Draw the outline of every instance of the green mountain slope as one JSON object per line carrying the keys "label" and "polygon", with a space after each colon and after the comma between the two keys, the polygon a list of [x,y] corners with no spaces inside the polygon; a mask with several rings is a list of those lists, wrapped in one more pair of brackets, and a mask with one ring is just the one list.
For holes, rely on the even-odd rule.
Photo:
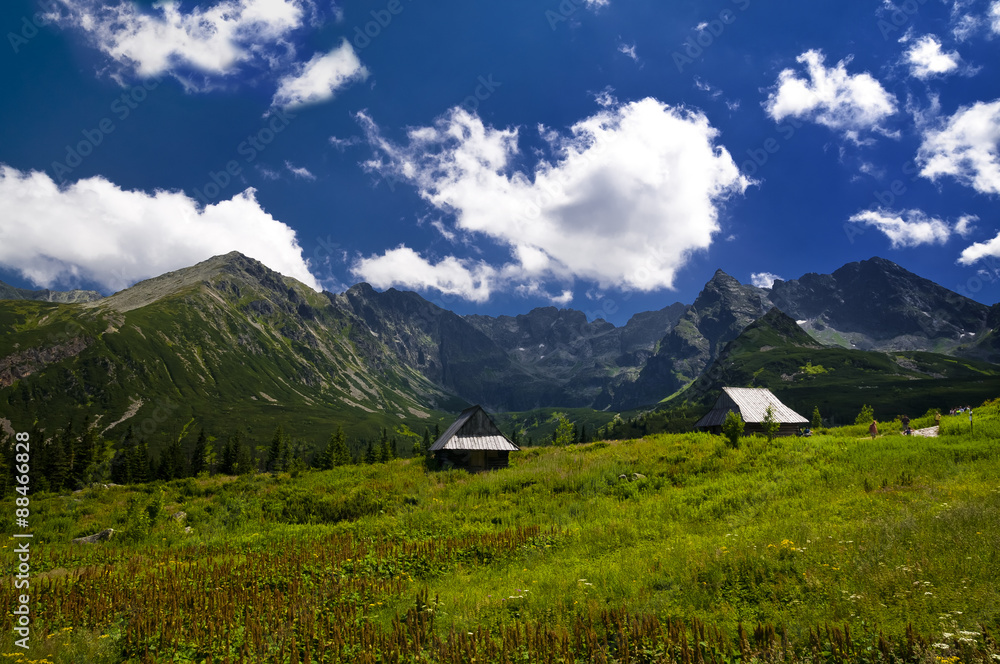
{"label": "green mountain slope", "polygon": [[17,288],[0,281],[0,300],[32,300],[63,303],[88,302],[98,300],[103,297],[99,292],[86,290],[52,291],[47,289],[39,290],[33,290]]}
{"label": "green mountain slope", "polygon": [[252,259],[234,253],[144,282],[103,300],[82,305],[18,301],[0,301],[0,401],[7,426],[22,430],[35,426],[49,434],[89,414],[99,418],[97,425],[105,437],[120,437],[129,424],[146,436],[152,449],[203,426],[220,436],[240,427],[259,442],[281,423],[289,433],[322,444],[340,422],[351,435],[370,435],[380,427],[421,429],[427,421],[438,419],[437,408],[454,407],[454,398],[414,369],[404,365],[383,339],[373,337],[354,313],[331,304],[330,298],[272,271]]}
{"label": "green mountain slope", "polygon": [[820,345],[790,318],[775,308],[753,323],[724,348],[712,366],[686,389],[663,404],[665,409],[676,408],[685,401],[695,411],[711,408],[722,386],[756,386],[769,388],[785,403],[808,418],[816,406],[827,421],[842,424],[853,422],[861,404],[872,404],[879,419],[891,419],[900,414],[919,415],[934,407],[942,408],[970,404],[977,405],[1000,393],[1000,367],[984,362],[919,351],[882,352],[853,350]]}

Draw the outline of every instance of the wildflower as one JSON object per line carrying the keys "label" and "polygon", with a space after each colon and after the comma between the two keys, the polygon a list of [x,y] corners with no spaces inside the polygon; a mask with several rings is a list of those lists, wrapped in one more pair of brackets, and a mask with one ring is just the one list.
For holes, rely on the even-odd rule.
{"label": "wildflower", "polygon": [[940,643],[934,643],[936,644],[932,644],[932,647],[943,650],[947,650],[950,646],[948,644]]}

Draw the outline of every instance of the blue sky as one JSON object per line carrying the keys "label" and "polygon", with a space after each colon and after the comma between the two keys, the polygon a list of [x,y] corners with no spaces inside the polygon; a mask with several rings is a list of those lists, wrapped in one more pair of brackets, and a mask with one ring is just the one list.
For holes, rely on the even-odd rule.
{"label": "blue sky", "polygon": [[339,291],[358,281],[413,290],[459,313],[514,314],[550,304],[573,307],[620,324],[634,313],[692,300],[718,267],[747,283],[832,271],[848,262],[881,256],[984,303],[1000,301],[1000,56],[1000,0],[772,3],[755,0],[671,3],[619,0],[483,3],[413,0],[332,3],[326,0],[217,0],[149,3],[79,0],[10,0],[0,10],[0,279],[24,287],[93,288],[109,293],[142,279],[236,249],[313,286]]}

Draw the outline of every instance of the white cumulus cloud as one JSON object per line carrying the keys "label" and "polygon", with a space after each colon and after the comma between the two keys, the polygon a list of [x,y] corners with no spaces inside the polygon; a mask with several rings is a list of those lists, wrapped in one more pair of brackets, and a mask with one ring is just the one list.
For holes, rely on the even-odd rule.
{"label": "white cumulus cloud", "polygon": [[961,58],[957,51],[946,52],[942,50],[942,43],[935,35],[924,35],[913,42],[904,56],[904,60],[909,66],[911,75],[919,79],[924,79],[958,72],[961,64]]}
{"label": "white cumulus cloud", "polygon": [[783,278],[775,274],[767,272],[751,273],[751,284],[757,287],[768,289],[772,288],[775,281],[778,280],[783,280]]}
{"label": "white cumulus cloud", "polygon": [[[454,108],[432,126],[409,129],[408,144],[398,145],[386,139],[368,115],[358,115],[379,155],[366,166],[396,180],[412,183],[426,203],[454,218],[455,229],[473,237],[487,237],[510,251],[511,262],[495,268],[491,287],[517,287],[536,280],[555,280],[565,284],[579,278],[602,286],[649,290],[672,287],[675,275],[694,251],[708,248],[719,229],[719,206],[728,196],[743,192],[751,182],[740,174],[728,151],[715,143],[719,133],[704,115],[648,98],[625,104],[611,104],[573,125],[567,134],[539,127],[551,155],[527,171],[514,169],[513,163],[520,158],[517,128],[495,129],[461,108]],[[355,273],[368,279],[367,263],[358,263]],[[397,283],[404,283],[408,275],[400,270]]]}
{"label": "white cumulus cloud", "polygon": [[304,26],[312,9],[311,0],[226,0],[207,7],[196,6],[186,12],[177,0],[164,0],[144,9],[131,0],[107,3],[96,0],[58,0],[61,6],[56,21],[62,26],[83,31],[94,45],[115,62],[119,70],[140,77],[152,77],[164,74],[173,75],[190,87],[202,87],[191,76],[192,71],[211,76],[225,76],[235,73],[244,63],[257,62],[267,67],[276,59],[287,57],[293,50],[287,38],[292,32]]}
{"label": "white cumulus cloud", "polygon": [[253,189],[201,209],[195,200],[180,192],[127,191],[99,176],[81,180],[61,189],[45,172],[23,172],[0,163],[0,265],[18,272],[41,288],[74,287],[82,280],[93,282],[110,291],[235,250],[265,263],[270,268],[321,290],[304,259],[294,230],[260,208]]}
{"label": "white cumulus cloud", "polygon": [[339,47],[325,54],[317,54],[306,63],[297,66],[294,72],[281,79],[278,89],[272,101],[272,107],[291,108],[327,101],[333,98],[336,92],[354,81],[367,79],[369,71],[363,66],[350,43],[345,38]]}
{"label": "white cumulus cloud", "polygon": [[962,237],[966,237],[971,234],[974,229],[974,224],[979,221],[979,217],[975,215],[964,215],[959,218],[954,227],[955,232]]}
{"label": "white cumulus cloud", "polygon": [[1000,258],[1000,233],[996,237],[986,242],[977,242],[964,249],[960,255],[958,262],[963,265],[971,265],[984,258]]}
{"label": "white cumulus cloud", "polygon": [[1000,0],[996,0],[990,5],[989,16],[991,30],[995,34],[1000,34]]}
{"label": "white cumulus cloud", "polygon": [[491,293],[491,285],[497,270],[482,262],[477,263],[449,256],[436,263],[432,263],[410,248],[401,245],[394,249],[387,250],[381,255],[360,258],[353,267],[354,272],[375,287],[384,288],[395,286],[423,289],[435,289],[445,294],[460,296],[468,300],[480,302],[487,300]]}
{"label": "white cumulus cloud", "polygon": [[1000,99],[992,102],[979,102],[967,107],[963,107],[934,126],[924,127],[922,141],[917,156],[917,161],[921,168],[920,175],[934,181],[943,176],[949,176],[981,193],[994,194],[1000,193]]}
{"label": "white cumulus cloud", "polygon": [[924,244],[946,244],[953,229],[943,220],[931,217],[919,210],[894,211],[878,208],[878,209],[862,211],[850,217],[849,221],[873,227],[885,234],[889,238],[892,249],[914,247]]}
{"label": "white cumulus cloud", "polygon": [[884,89],[880,83],[868,73],[848,74],[847,67],[852,58],[848,57],[829,68],[824,66],[825,55],[819,50],[809,50],[798,56],[797,61],[805,65],[807,75],[803,78],[793,68],[781,71],[775,86],[764,104],[766,112],[777,123],[788,117],[809,120],[850,136],[856,136],[859,131],[872,130],[886,133],[880,123],[896,113],[896,98]]}

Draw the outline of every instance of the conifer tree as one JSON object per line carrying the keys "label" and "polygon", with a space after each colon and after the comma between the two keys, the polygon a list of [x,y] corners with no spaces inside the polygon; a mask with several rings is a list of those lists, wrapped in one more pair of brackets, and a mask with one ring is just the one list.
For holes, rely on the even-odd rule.
{"label": "conifer tree", "polygon": [[337,466],[341,466],[350,464],[352,460],[349,448],[348,448],[346,436],[343,430],[342,425],[338,425],[337,431],[333,436],[332,440],[333,446],[332,463]]}
{"label": "conifer tree", "polygon": [[73,423],[71,418],[61,435],[61,441],[64,459],[65,469],[65,475],[63,481],[63,487],[73,484],[76,469],[74,461],[78,444],[73,427]]}
{"label": "conifer tree", "polygon": [[238,433],[228,437],[222,447],[220,455],[219,472],[226,475],[231,475],[235,474],[238,450],[237,446],[238,440]]}
{"label": "conifer tree", "polygon": [[132,453],[130,461],[130,465],[132,476],[133,483],[143,483],[147,482],[151,479],[150,466],[150,461],[147,443],[143,440],[131,448]]}
{"label": "conifer tree", "polygon": [[91,476],[94,471],[94,467],[99,461],[98,457],[99,449],[98,435],[96,429],[92,427],[89,416],[84,420],[82,433],[76,440],[77,446],[74,454],[73,469],[73,481],[82,486],[94,480]]}
{"label": "conifer tree", "polygon": [[283,460],[286,456],[286,444],[285,437],[282,426],[279,424],[276,428],[272,437],[269,450],[267,466],[267,470],[274,472],[278,472],[284,469],[282,464]]}
{"label": "conifer tree", "polygon": [[49,490],[55,492],[61,491],[64,487],[68,478],[70,468],[63,444],[63,436],[53,436],[42,449],[42,474]]}
{"label": "conifer tree", "polygon": [[234,455],[235,459],[234,470],[234,474],[244,475],[254,473],[257,469],[257,462],[251,451],[251,446],[244,441],[242,435],[238,435],[234,442]]}
{"label": "conifer tree", "polygon": [[811,423],[811,429],[818,429],[822,427],[822,419],[820,411],[816,405],[812,414]]}
{"label": "conifer tree", "polygon": [[323,450],[316,455],[313,463],[314,467],[320,470],[330,470],[333,466],[333,459],[335,434],[331,434],[329,439]]}
{"label": "conifer tree", "polygon": [[207,437],[204,428],[202,428],[194,446],[191,459],[191,475],[196,477],[206,469],[207,443]]}
{"label": "conifer tree", "polygon": [[376,463],[377,459],[376,454],[371,441],[367,442],[367,448],[364,457],[364,463],[370,465]]}

